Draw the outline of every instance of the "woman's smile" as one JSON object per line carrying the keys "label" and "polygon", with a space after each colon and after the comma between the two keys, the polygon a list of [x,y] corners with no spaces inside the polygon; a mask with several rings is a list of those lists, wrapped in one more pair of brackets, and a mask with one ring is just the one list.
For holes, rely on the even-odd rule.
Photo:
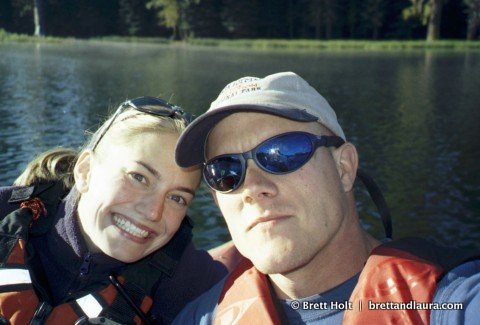
{"label": "woman's smile", "polygon": [[116,226],[120,231],[129,235],[134,237],[136,239],[143,241],[153,237],[157,235],[156,232],[149,228],[139,224],[128,218],[122,215],[118,214],[114,214],[112,218],[114,226]]}

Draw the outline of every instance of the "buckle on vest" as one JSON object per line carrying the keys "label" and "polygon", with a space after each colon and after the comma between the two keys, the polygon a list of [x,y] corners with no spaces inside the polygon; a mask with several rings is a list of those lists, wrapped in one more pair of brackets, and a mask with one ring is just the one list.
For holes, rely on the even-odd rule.
{"label": "buckle on vest", "polygon": [[44,301],[40,303],[40,304],[36,310],[32,320],[30,324],[33,325],[41,324],[45,324],[45,321],[51,312],[53,308],[50,304]]}

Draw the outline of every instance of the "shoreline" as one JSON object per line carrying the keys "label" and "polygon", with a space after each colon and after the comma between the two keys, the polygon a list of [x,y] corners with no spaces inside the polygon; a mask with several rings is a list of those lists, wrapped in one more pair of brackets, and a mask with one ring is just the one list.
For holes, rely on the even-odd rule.
{"label": "shoreline", "polygon": [[299,39],[290,40],[284,39],[238,39],[234,40],[224,39],[202,38],[193,38],[182,41],[174,41],[166,38],[154,37],[131,37],[115,36],[97,37],[86,39],[81,39],[70,37],[55,37],[49,36],[43,37],[39,37],[23,34],[13,34],[0,29],[0,43],[67,43],[71,42],[130,43],[179,46],[194,46],[262,50],[305,50],[309,51],[328,50],[349,50],[376,51],[380,50],[389,51],[434,50],[480,50],[480,40],[469,41],[463,40],[440,40],[429,42],[422,40],[321,40]]}

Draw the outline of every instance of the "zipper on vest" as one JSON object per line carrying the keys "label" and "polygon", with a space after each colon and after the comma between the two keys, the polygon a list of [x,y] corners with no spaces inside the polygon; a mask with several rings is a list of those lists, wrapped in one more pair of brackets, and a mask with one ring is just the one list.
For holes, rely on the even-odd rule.
{"label": "zipper on vest", "polygon": [[76,282],[75,286],[69,291],[67,295],[70,296],[76,292],[82,289],[86,282],[87,282],[90,269],[91,259],[91,254],[92,253],[88,252],[84,255],[81,265],[79,269],[79,275]]}
{"label": "zipper on vest", "polygon": [[80,275],[81,277],[85,277],[88,275],[90,266],[91,259],[90,252],[87,252],[84,257],[80,268]]}

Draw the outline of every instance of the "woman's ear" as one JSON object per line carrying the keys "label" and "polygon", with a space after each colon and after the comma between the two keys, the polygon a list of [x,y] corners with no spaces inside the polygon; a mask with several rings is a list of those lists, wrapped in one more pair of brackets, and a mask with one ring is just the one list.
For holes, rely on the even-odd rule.
{"label": "woman's ear", "polygon": [[347,192],[351,191],[355,182],[358,165],[358,154],[354,145],[348,142],[333,151],[333,155],[336,162],[337,168],[344,191]]}
{"label": "woman's ear", "polygon": [[91,156],[92,156],[92,152],[88,150],[84,150],[80,155],[75,165],[74,170],[75,185],[77,189],[80,193],[84,193],[88,191],[90,178],[91,165],[92,161]]}

